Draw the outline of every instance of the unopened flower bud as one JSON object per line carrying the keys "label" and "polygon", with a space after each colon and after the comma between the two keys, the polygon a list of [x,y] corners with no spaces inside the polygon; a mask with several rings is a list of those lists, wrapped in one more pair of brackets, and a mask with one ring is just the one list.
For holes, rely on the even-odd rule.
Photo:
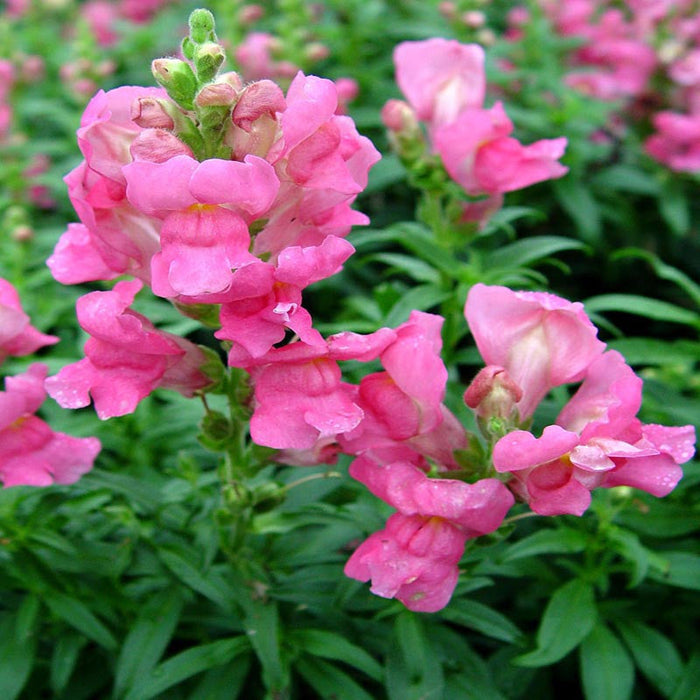
{"label": "unopened flower bud", "polygon": [[266,114],[272,117],[279,111],[284,111],[286,104],[283,92],[277,84],[270,80],[259,80],[246,87],[236,105],[232,114],[232,119],[235,125],[249,131],[252,123]]}
{"label": "unopened flower bud", "polygon": [[178,59],[162,58],[152,61],[152,72],[155,79],[167,92],[172,99],[186,109],[192,109],[194,97],[197,90],[197,79],[188,63]]}
{"label": "unopened flower bud", "polygon": [[215,20],[213,14],[208,10],[201,8],[194,10],[190,15],[189,20],[190,38],[196,43],[201,44],[207,42],[216,40],[215,33]]}
{"label": "unopened flower bud", "polygon": [[278,484],[270,482],[265,482],[255,487],[252,494],[253,505],[256,513],[261,513],[269,511],[278,506],[285,500],[286,494],[286,489]]}
{"label": "unopened flower bud", "polygon": [[209,411],[204,415],[200,426],[201,432],[198,437],[200,442],[206,447],[213,450],[220,450],[225,448],[233,438],[234,432],[230,421],[225,415],[218,411]]}
{"label": "unopened flower bud", "polygon": [[81,78],[72,83],[71,87],[75,94],[82,97],[88,97],[94,94],[97,90],[97,86],[95,82],[88,78]]}
{"label": "unopened flower bud", "polygon": [[236,100],[237,96],[237,92],[228,82],[218,82],[206,85],[200,90],[195,99],[195,104],[199,107],[212,107],[231,106]]}
{"label": "unopened flower bud", "polygon": [[194,156],[192,150],[171,132],[163,129],[149,128],[141,132],[132,143],[130,147],[130,153],[135,161],[148,161],[156,163],[161,163],[180,155]]}
{"label": "unopened flower bud", "polygon": [[195,49],[193,60],[198,78],[200,82],[208,82],[214,79],[225,59],[225,54],[224,50],[219,44],[212,42],[208,42],[201,45]]}
{"label": "unopened flower bud", "polygon": [[476,29],[484,26],[486,22],[486,18],[483,12],[475,10],[464,12],[461,17],[461,21],[465,26]]}
{"label": "unopened flower bud", "polygon": [[457,15],[457,9],[455,3],[448,0],[446,0],[439,3],[438,8],[439,11],[442,16],[449,20],[454,20]]}
{"label": "unopened flower bud", "polygon": [[280,61],[275,64],[275,76],[281,78],[292,78],[296,75],[299,70],[299,67],[290,61]]}
{"label": "unopened flower bud", "polygon": [[131,119],[139,126],[143,128],[154,128],[172,130],[175,126],[174,121],[171,116],[167,113],[163,105],[163,100],[150,97],[143,97],[135,99],[131,106]]}
{"label": "unopened flower bud", "polygon": [[227,72],[219,74],[217,78],[217,83],[221,83],[224,82],[230,85],[238,94],[243,88],[244,83],[240,74],[234,71],[227,71]]}
{"label": "unopened flower bud", "polygon": [[313,62],[320,61],[326,58],[330,55],[330,49],[325,45],[319,42],[315,42],[308,44],[305,50],[305,54],[307,59]]}
{"label": "unopened flower bud", "polygon": [[251,25],[263,17],[264,13],[264,8],[257,4],[251,4],[249,5],[245,5],[240,8],[238,14],[238,22],[243,26]]}
{"label": "unopened flower bud", "polygon": [[489,28],[485,28],[480,30],[477,34],[477,41],[484,46],[491,46],[495,43],[497,38],[493,30]]}
{"label": "unopened flower bud", "polygon": [[111,75],[115,72],[116,68],[116,64],[113,60],[107,59],[97,64],[94,68],[96,75],[100,77],[107,77]]}
{"label": "unopened flower bud", "polygon": [[37,82],[43,78],[45,74],[45,64],[42,57],[38,55],[27,55],[22,61],[20,67],[22,80],[31,83]]}
{"label": "unopened flower bud", "polygon": [[386,102],[381,111],[381,118],[383,123],[390,131],[400,133],[411,133],[417,131],[419,128],[418,120],[415,112],[411,106],[403,100],[391,99]]}
{"label": "unopened flower bud", "polygon": [[522,390],[512,379],[503,367],[490,365],[483,368],[476,376],[465,392],[464,397],[465,404],[474,410],[477,416],[483,419],[500,418],[505,420],[512,418],[518,402],[522,397]]}
{"label": "unopened flower bud", "polygon": [[21,242],[26,242],[32,240],[34,236],[34,230],[27,224],[18,226],[12,230],[11,235],[14,241]]}

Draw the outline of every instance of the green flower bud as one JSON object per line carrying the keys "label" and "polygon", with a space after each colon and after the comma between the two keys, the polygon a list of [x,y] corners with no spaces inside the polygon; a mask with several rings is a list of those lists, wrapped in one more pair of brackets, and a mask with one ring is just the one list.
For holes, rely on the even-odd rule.
{"label": "green flower bud", "polygon": [[194,10],[189,17],[189,21],[190,37],[193,42],[200,44],[209,41],[215,41],[215,20],[213,14],[208,10],[200,8]]}
{"label": "green flower bud", "polygon": [[201,432],[198,438],[201,444],[209,449],[216,451],[224,450],[232,436],[233,432],[231,424],[228,418],[223,414],[217,411],[208,411],[204,416],[201,423]]}
{"label": "green flower bud", "polygon": [[225,59],[225,53],[223,49],[219,44],[212,42],[206,42],[196,48],[193,60],[195,68],[200,84],[213,81]]}
{"label": "green flower bud", "polygon": [[252,493],[253,508],[256,513],[263,513],[271,510],[282,503],[286,497],[286,492],[285,488],[273,482],[266,482],[255,487]]}
{"label": "green flower bud", "polygon": [[196,77],[189,64],[178,59],[162,58],[152,61],[152,72],[156,80],[167,92],[170,97],[183,108],[191,110],[198,85]]}

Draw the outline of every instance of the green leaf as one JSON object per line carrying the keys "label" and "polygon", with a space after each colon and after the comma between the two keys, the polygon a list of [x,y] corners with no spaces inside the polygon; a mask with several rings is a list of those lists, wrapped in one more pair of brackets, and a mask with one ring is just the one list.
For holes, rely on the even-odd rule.
{"label": "green leaf", "polygon": [[375,247],[379,243],[396,242],[412,252],[419,258],[439,270],[453,276],[459,263],[451,254],[437,245],[433,234],[419,224],[412,222],[401,222],[381,231],[373,230],[358,231],[351,241],[359,253],[370,247]]}
{"label": "green leaf", "polygon": [[369,694],[347,674],[332,664],[313,657],[303,657],[296,660],[295,667],[298,672],[317,693],[319,698],[336,698],[344,700],[373,700],[373,696]]}
{"label": "green leaf", "polygon": [[614,190],[624,192],[652,195],[659,193],[659,183],[657,179],[635,167],[620,164],[611,166],[603,170],[592,179],[592,183],[599,189],[604,190]]}
{"label": "green leaf", "polygon": [[625,647],[605,625],[598,623],[583,641],[579,649],[582,681],[586,700],[626,700],[631,696],[635,678],[634,665]]}
{"label": "green leaf", "polygon": [[397,156],[393,154],[383,155],[381,160],[372,167],[369,173],[369,178],[367,186],[363,191],[363,195],[382,190],[388,186],[405,180],[407,172]]}
{"label": "green leaf", "polygon": [[50,681],[51,687],[56,695],[60,695],[63,691],[68,683],[75,669],[81,650],[85,645],[87,641],[84,636],[73,633],[68,633],[60,636],[57,640],[51,657],[50,676]]}
{"label": "green leaf", "polygon": [[381,680],[383,676],[382,666],[362,648],[348,641],[340,635],[325,630],[305,629],[294,632],[293,640],[306,652],[314,656],[341,661],[363,672],[375,680]]}
{"label": "green leaf", "polygon": [[629,587],[635,587],[645,578],[652,563],[659,567],[664,567],[663,557],[644,547],[635,533],[619,528],[614,528],[609,531],[608,536],[613,549],[634,566],[630,576]]}
{"label": "green leaf", "polygon": [[660,552],[661,557],[666,560],[668,566],[665,571],[661,572],[655,571],[650,573],[650,577],[666,584],[694,590],[700,590],[700,556],[687,552],[678,551],[676,552]]}
{"label": "green leaf", "polygon": [[616,350],[622,354],[629,365],[664,365],[682,363],[695,363],[700,355],[700,343],[688,340],[679,340],[671,342],[665,340],[648,338],[620,338],[611,340],[608,344],[609,348]]}
{"label": "green leaf", "polygon": [[386,664],[386,684],[389,700],[419,700],[423,698],[444,698],[444,679],[441,666],[436,656],[434,647],[427,635],[421,618],[415,613],[404,611],[396,617],[393,637]]}
{"label": "green leaf", "polygon": [[440,281],[440,275],[438,271],[427,263],[413,256],[394,253],[377,253],[369,257],[369,260],[382,262],[387,265],[407,274],[408,276],[417,281],[436,284]]}
{"label": "green leaf", "polygon": [[288,684],[288,670],[282,660],[278,610],[276,602],[255,599],[248,595],[239,600],[245,612],[244,624],[250,643],[258,658],[263,670],[263,682],[269,691],[278,692],[284,691]]}
{"label": "green leaf", "polygon": [[654,271],[659,278],[673,282],[686,292],[691,299],[698,305],[700,305],[700,286],[695,282],[686,274],[677,268],[667,264],[662,261],[655,255],[649,251],[637,248],[626,248],[615,252],[612,259],[637,258],[641,258],[648,262],[652,267]]}
{"label": "green leaf", "polygon": [[68,624],[78,630],[101,646],[111,651],[117,649],[117,641],[111,633],[105,626],[90,610],[85,604],[78,600],[57,592],[53,592],[45,594],[44,601],[54,614]]}
{"label": "green leaf", "polygon": [[5,700],[13,700],[19,696],[28,679],[34,664],[36,645],[36,637],[32,636],[25,640],[20,641],[17,634],[17,617],[7,616],[0,625],[0,696]]}
{"label": "green leaf", "polygon": [[682,187],[675,178],[667,178],[663,184],[661,193],[658,200],[659,210],[664,220],[675,234],[680,235],[686,234],[689,230],[690,226],[690,213],[688,205],[688,200]]}
{"label": "green leaf", "polygon": [[649,498],[641,503],[641,508],[628,508],[620,513],[616,520],[621,524],[642,534],[660,538],[670,538],[688,534],[700,530],[700,511],[695,508],[684,506],[679,503],[667,503],[654,498]]}
{"label": "green leaf", "polygon": [[631,620],[617,622],[616,625],[625,643],[633,655],[636,665],[652,684],[666,697],[673,694],[680,681],[683,671],[683,666],[681,658],[673,643],[665,636],[656,630],[640,622]]}
{"label": "green leaf", "polygon": [[495,267],[500,268],[513,268],[523,266],[541,259],[558,252],[577,249],[582,250],[586,248],[585,244],[573,239],[556,236],[538,236],[517,241],[501,247],[494,251],[488,253],[484,258],[482,264],[483,270],[489,270]]}
{"label": "green leaf", "polygon": [[622,312],[636,315],[655,320],[678,323],[695,327],[700,327],[700,315],[692,311],[664,301],[635,295],[621,294],[608,294],[589,298],[584,303],[587,313],[616,312]]}
{"label": "green leaf", "polygon": [[177,590],[168,589],[157,595],[145,606],[142,613],[133,624],[123,643],[116,667],[114,689],[115,696],[120,697],[136,682],[149,674],[161,657],[171,639],[181,613],[183,602]]}
{"label": "green leaf", "polygon": [[40,607],[40,599],[35,595],[31,594],[27,594],[24,598],[17,611],[16,630],[17,639],[19,643],[24,643],[34,632]]}
{"label": "green leaf", "polygon": [[[211,600],[224,609],[231,609],[233,600],[232,592],[223,585],[217,585],[212,579],[204,574],[187,559],[179,553],[172,550],[162,548],[157,551],[158,556],[161,560],[175,576],[188,586]],[[190,559],[196,561],[197,557],[193,555]]]}
{"label": "green leaf", "polygon": [[441,612],[441,617],[450,621],[478,631],[487,636],[511,643],[517,643],[523,636],[521,631],[504,615],[491,608],[476,601],[467,599],[452,600],[450,605]]}
{"label": "green leaf", "polygon": [[194,647],[179,653],[158,665],[147,676],[140,678],[127,695],[125,700],[147,700],[197,674],[212,668],[223,666],[239,655],[249,650],[250,646],[247,638],[242,636],[221,640]]}
{"label": "green leaf", "polygon": [[700,649],[696,649],[692,654],[684,668],[680,682],[670,700],[696,700],[700,699]]}
{"label": "green leaf", "polygon": [[426,311],[440,303],[451,296],[451,292],[446,291],[435,285],[425,284],[413,288],[406,292],[392,308],[386,317],[385,322],[387,326],[393,327],[407,320],[412,310],[416,310]]}
{"label": "green leaf", "polygon": [[552,183],[557,198],[561,205],[574,221],[583,238],[591,243],[600,239],[602,232],[601,216],[598,204],[587,188],[583,185],[581,180],[571,175]]}
{"label": "green leaf", "polygon": [[597,612],[595,604],[593,587],[587,582],[575,578],[558,589],[552,596],[545,610],[537,635],[537,648],[533,651],[515,658],[514,663],[525,666],[545,666],[560,660],[579,644],[590,632],[596,622]]}
{"label": "green leaf", "polygon": [[586,535],[581,531],[565,527],[554,529],[541,530],[511,545],[506,551],[503,558],[504,562],[520,558],[545,554],[577,553],[584,550],[587,544]]}
{"label": "green leaf", "polygon": [[187,700],[234,700],[239,697],[251,667],[252,655],[244,655],[236,658],[226,666],[212,669],[204,673],[201,681],[187,698]]}

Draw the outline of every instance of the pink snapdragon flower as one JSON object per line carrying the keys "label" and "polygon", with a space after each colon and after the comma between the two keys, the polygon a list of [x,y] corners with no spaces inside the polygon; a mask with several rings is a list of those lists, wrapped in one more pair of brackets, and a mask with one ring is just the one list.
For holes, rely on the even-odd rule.
{"label": "pink snapdragon flower", "polygon": [[254,412],[250,422],[250,431],[252,439],[259,444],[279,449],[298,450],[314,450],[319,442],[324,443],[356,427],[363,417],[362,409],[354,402],[351,387],[342,381],[341,372],[337,362],[327,357],[304,357],[306,345],[298,344],[299,348],[290,347],[291,351],[301,350],[298,359],[289,353],[284,361],[265,365],[251,370],[251,377],[254,384]]}
{"label": "pink snapdragon flower", "polygon": [[72,484],[93,467],[94,460],[100,450],[100,441],[95,437],[78,438],[54,431],[42,420],[34,415],[45,399],[44,381],[47,373],[47,366],[35,362],[24,374],[6,378],[5,383],[6,390],[0,393],[0,477],[5,487],[21,485],[44,486],[52,484]]}
{"label": "pink snapdragon flower", "polygon": [[128,308],[143,285],[139,280],[118,282],[112,291],[88,293],[77,301],[78,320],[82,328],[91,335],[85,346],[85,358],[64,368],[56,375],[46,380],[48,394],[64,408],[79,408],[89,405],[91,395],[98,415],[102,419],[132,413],[140,401],[158,387],[173,389],[186,396],[192,396],[195,391],[209,385],[211,381],[200,369],[206,359],[202,351],[191,342],[169,333],[156,329],[148,319]]}
{"label": "pink snapdragon flower", "polygon": [[32,326],[28,315],[23,311],[17,290],[6,280],[0,277],[0,364],[7,356],[22,356],[31,354],[40,348],[58,342],[58,337],[42,333]]}
{"label": "pink snapdragon flower", "polygon": [[[298,73],[288,89],[283,110],[277,113],[271,145],[263,157],[273,165],[281,183],[279,194],[271,209],[266,227],[256,236],[253,249],[256,255],[270,254],[273,263],[281,250],[292,245],[311,246],[320,244],[326,235],[345,236],[353,225],[366,224],[369,219],[349,206],[367,185],[369,169],[380,159],[380,154],[367,138],[359,135],[351,118],[336,114],[339,102],[338,89],[332,81]],[[251,120],[248,128],[253,132],[258,122],[267,118],[264,113],[257,119]],[[235,109],[233,120],[236,125],[237,115]]]}
{"label": "pink snapdragon flower", "polygon": [[635,416],[641,404],[642,382],[626,364],[623,357],[615,351],[608,351],[595,359],[589,367],[582,385],[557,418],[557,424],[546,428],[539,439],[527,431],[512,431],[499,440],[493,450],[493,465],[499,473],[511,473],[512,479],[509,485],[534,511],[543,515],[573,514],[581,515],[590,505],[592,488],[626,485],[641,489],[659,497],[667,495],[682,477],[680,465],[693,457],[695,434],[693,426],[671,427],[641,424]]}
{"label": "pink snapdragon flower", "polygon": [[434,127],[453,122],[460,113],[467,109],[481,107],[485,98],[486,84],[484,68],[485,58],[483,49],[477,44],[463,44],[455,40],[434,38],[422,41],[410,41],[399,44],[394,51],[397,84],[415,111],[418,119]]}
{"label": "pink snapdragon flower", "polygon": [[161,9],[165,6],[173,2],[173,0],[120,0],[119,5],[119,15],[136,24],[145,24]]}
{"label": "pink snapdragon flower", "polygon": [[426,457],[437,460],[443,470],[455,467],[453,452],[464,447],[467,442],[463,428],[443,403],[447,379],[447,371],[440,356],[442,317],[414,310],[408,320],[395,329],[395,339],[378,354],[385,371],[370,374],[363,377],[357,389],[356,401],[363,411],[364,417],[356,428],[340,437],[339,441],[344,452],[357,455],[369,453],[380,461],[394,458],[397,454],[420,466],[427,465]]}
{"label": "pink snapdragon flower", "polygon": [[81,6],[81,16],[87,23],[98,45],[102,47],[110,47],[117,43],[119,39],[119,34],[114,30],[115,24],[119,19],[118,7],[114,4],[105,0],[91,0]]}
{"label": "pink snapdragon flower", "polygon": [[471,195],[487,194],[492,195],[517,190],[538,182],[563,176],[569,169],[559,163],[558,159],[563,156],[567,143],[567,138],[541,140],[526,147],[510,136],[514,125],[504,112],[503,105],[499,102],[489,109],[468,109],[461,112],[455,120],[438,128],[434,133],[434,145],[451,177],[456,181]]}
{"label": "pink snapdragon flower", "polygon": [[644,145],[647,152],[657,160],[675,171],[694,173],[700,171],[700,113],[694,114],[683,114],[667,111],[657,113],[652,119],[656,132],[647,139]]}
{"label": "pink snapdragon flower", "polygon": [[178,155],[161,162],[137,160],[122,168],[127,185],[127,199],[141,213],[163,220],[160,229],[160,250],[151,261],[153,292],[162,297],[197,296],[228,290],[232,281],[232,270],[256,259],[249,251],[250,243],[249,224],[267,211],[277,195],[279,182],[272,167],[264,159],[248,155],[243,162],[209,158],[201,163],[187,155]]}
{"label": "pink snapdragon flower", "polygon": [[268,33],[260,32],[250,32],[236,48],[234,53],[236,62],[240,67],[242,75],[246,81],[253,81],[265,79],[290,79],[298,72],[299,68],[288,61],[277,60],[274,55],[281,47],[280,40]]}
{"label": "pink snapdragon flower", "polygon": [[368,335],[347,332],[332,336],[321,345],[309,344],[299,340],[278,348],[272,348],[264,356],[252,357],[244,349],[233,347],[229,355],[229,364],[247,368],[254,390],[251,436],[256,443],[281,450],[292,458],[295,464],[315,463],[310,456],[323,454],[325,461],[332,460],[337,452],[336,444],[340,436],[353,430],[363,418],[364,413],[357,400],[355,387],[342,381],[338,360],[372,361],[397,337],[393,330],[384,328]]}
{"label": "pink snapdragon flower", "polygon": [[[466,218],[482,220],[500,205],[500,195],[544,180],[561,177],[569,170],[557,161],[563,156],[567,142],[565,138],[542,140],[525,147],[512,136],[513,125],[499,102],[487,110],[483,105],[486,89],[483,48],[474,44],[468,45],[437,38],[423,41],[401,43],[394,51],[397,83],[407,98],[415,118],[426,124],[430,145],[440,156],[450,176],[471,196],[490,195],[485,207],[465,211]],[[411,115],[398,110],[398,102],[382,114],[393,130],[400,132],[411,129]]]}
{"label": "pink snapdragon flower", "polygon": [[541,400],[553,387],[581,380],[592,361],[603,352],[605,345],[597,339],[597,330],[587,317],[581,303],[568,301],[552,294],[541,292],[515,292],[505,287],[477,284],[470,290],[465,307],[465,316],[485,364],[504,368],[513,382],[522,390],[522,397],[517,403],[521,421],[528,420]]}
{"label": "pink snapdragon flower", "polygon": [[[72,283],[100,279],[98,270],[103,266],[113,271],[101,279],[108,279],[127,272],[149,282],[151,257],[159,250],[158,220],[136,210],[126,199],[126,180],[121,168],[132,161],[131,146],[143,129],[132,120],[132,103],[140,98],[166,98],[165,90],[127,86],[96,94],[86,107],[77,133],[79,146],[85,160],[65,177],[71,201],[89,234],[69,228],[55,249],[51,268],[61,275],[60,281],[70,279]],[[78,237],[83,251],[90,247],[94,248],[89,264],[84,264],[74,245]]]}
{"label": "pink snapdragon flower", "polygon": [[350,475],[365,484],[371,492],[397,509],[387,522],[385,529],[373,534],[358,547],[345,566],[345,574],[361,581],[372,581],[372,593],[387,598],[395,597],[412,611],[433,612],[442,609],[450,600],[458,579],[458,566],[466,540],[495,531],[514,502],[513,496],[498,479],[485,479],[472,484],[450,479],[432,479],[412,464],[398,462],[380,466],[367,457],[359,457],[350,466]]}
{"label": "pink snapdragon flower", "polygon": [[320,246],[299,247],[293,246],[284,249],[279,255],[276,266],[259,261],[243,267],[234,276],[234,280],[222,306],[220,314],[221,329],[215,333],[217,338],[235,342],[253,357],[260,357],[284,339],[287,329],[292,330],[303,343],[325,347],[325,340],[312,326],[311,316],[302,306],[302,290],[314,282],[335,274],[354,251],[353,246],[345,240],[329,235]]}

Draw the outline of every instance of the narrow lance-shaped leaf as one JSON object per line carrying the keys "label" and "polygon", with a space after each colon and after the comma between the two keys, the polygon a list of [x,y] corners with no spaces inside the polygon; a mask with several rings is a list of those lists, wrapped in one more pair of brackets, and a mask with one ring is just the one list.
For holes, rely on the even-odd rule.
{"label": "narrow lance-shaped leaf", "polygon": [[537,647],[534,651],[516,658],[513,663],[525,666],[545,666],[560,660],[579,644],[590,632],[596,622],[597,616],[593,588],[589,583],[575,578],[558,589],[553,595],[545,610],[543,618],[537,633]]}

